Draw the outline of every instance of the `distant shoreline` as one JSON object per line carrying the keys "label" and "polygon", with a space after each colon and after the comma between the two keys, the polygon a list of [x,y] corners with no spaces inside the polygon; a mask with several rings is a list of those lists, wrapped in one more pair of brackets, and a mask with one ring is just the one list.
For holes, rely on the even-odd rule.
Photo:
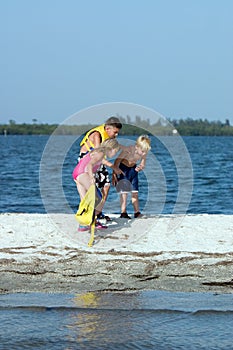
{"label": "distant shoreline", "polygon": [[[206,120],[198,119],[200,120],[195,120],[188,118],[184,120],[170,120],[165,123],[160,121],[154,124],[150,124],[150,121],[141,120],[140,116],[136,121],[132,121],[129,125],[124,118],[120,118],[124,127],[121,130],[120,135],[139,135],[146,132],[152,135],[163,135],[167,136],[171,135],[190,136],[233,136],[233,126],[231,126],[229,121],[227,118],[225,122],[215,121],[210,122]],[[7,124],[0,124],[0,135],[50,135],[53,133],[57,135],[81,135],[97,125],[92,124],[76,125],[71,125],[40,123],[35,122],[31,124],[22,123],[21,125],[12,120]]]}

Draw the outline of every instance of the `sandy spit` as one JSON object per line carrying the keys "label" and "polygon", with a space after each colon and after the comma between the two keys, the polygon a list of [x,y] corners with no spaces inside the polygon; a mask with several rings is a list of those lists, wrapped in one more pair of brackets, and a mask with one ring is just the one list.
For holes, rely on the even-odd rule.
{"label": "sandy spit", "polygon": [[166,215],[150,216],[139,219],[126,220],[110,214],[112,221],[107,230],[96,231],[95,243],[92,248],[87,245],[90,236],[89,232],[77,233],[78,224],[74,216],[70,214],[23,214],[5,213],[0,215],[0,293],[23,292],[59,292],[70,293],[84,291],[121,291],[144,290],[161,290],[194,292],[233,293],[233,215]]}

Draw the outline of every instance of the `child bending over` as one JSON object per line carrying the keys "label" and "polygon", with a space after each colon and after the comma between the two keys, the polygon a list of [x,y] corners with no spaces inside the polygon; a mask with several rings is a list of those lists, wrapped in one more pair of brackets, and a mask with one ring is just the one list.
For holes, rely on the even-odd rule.
{"label": "child bending over", "polygon": [[[72,175],[77,187],[78,192],[81,200],[83,199],[91,185],[95,183],[95,173],[101,165],[106,157],[111,158],[115,156],[119,149],[119,145],[116,139],[107,139],[96,148],[91,151],[84,156],[79,162],[74,169]],[[99,202],[101,203],[96,207],[96,214],[102,211],[103,202]],[[84,231],[89,229],[89,227],[80,227],[79,231]],[[99,223],[100,227],[102,225]]]}
{"label": "child bending over", "polygon": [[[147,154],[151,148],[150,143],[150,138],[146,135],[142,135],[136,140],[136,144],[131,146],[124,147],[124,149],[119,155],[115,161],[114,166],[118,167],[122,170],[124,174],[117,175],[116,173],[113,173],[113,185],[115,185],[117,190],[120,194],[121,218],[126,218],[131,219],[128,215],[126,210],[128,193],[131,192],[133,208],[134,208],[134,217],[137,218],[141,216],[139,208],[138,191],[138,172],[144,169],[146,161]],[[138,161],[140,163],[137,165]]]}

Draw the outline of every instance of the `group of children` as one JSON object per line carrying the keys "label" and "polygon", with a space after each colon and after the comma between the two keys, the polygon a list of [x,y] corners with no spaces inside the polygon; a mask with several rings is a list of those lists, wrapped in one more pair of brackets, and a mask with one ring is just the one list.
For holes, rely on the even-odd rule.
{"label": "group of children", "polygon": [[[127,212],[127,202],[128,194],[131,193],[132,199],[132,203],[134,210],[134,218],[139,218],[141,215],[139,207],[138,190],[139,190],[138,181],[138,172],[144,169],[146,164],[146,158],[148,153],[151,148],[150,143],[150,138],[146,135],[139,136],[134,145],[126,146],[119,144],[116,137],[122,126],[118,118],[111,117],[104,124],[89,131],[82,140],[78,164],[76,166],[73,171],[73,178],[76,184],[79,195],[82,201],[91,185],[95,184],[96,188],[102,191],[100,196],[102,199],[95,208],[95,214],[97,218],[96,223],[96,228],[101,229],[107,228],[107,226],[102,225],[99,219],[104,218],[108,221],[112,220],[108,217],[103,215],[102,210],[107,197],[110,185],[110,178],[106,166],[112,168],[112,182],[120,196],[121,218],[131,219]],[[83,226],[79,225],[79,231],[85,231],[89,230],[89,226]],[[115,157],[118,152],[120,152],[113,164],[106,159]]]}

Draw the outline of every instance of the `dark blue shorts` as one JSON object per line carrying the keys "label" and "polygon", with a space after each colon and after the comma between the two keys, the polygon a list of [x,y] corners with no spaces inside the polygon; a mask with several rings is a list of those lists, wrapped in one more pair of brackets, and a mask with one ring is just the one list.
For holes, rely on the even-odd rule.
{"label": "dark blue shorts", "polygon": [[125,175],[121,174],[117,176],[118,180],[116,187],[117,192],[127,192],[138,191],[138,172],[135,170],[136,166],[135,164],[133,167],[129,167],[121,163],[120,162],[119,168],[123,171]]}

